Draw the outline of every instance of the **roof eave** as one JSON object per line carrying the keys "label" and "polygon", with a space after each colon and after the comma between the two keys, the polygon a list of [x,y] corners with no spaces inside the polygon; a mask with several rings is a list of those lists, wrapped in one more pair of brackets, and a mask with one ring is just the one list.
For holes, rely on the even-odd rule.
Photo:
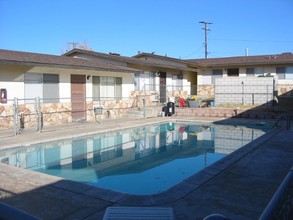
{"label": "roof eave", "polygon": [[45,66],[50,67],[63,68],[72,69],[72,68],[76,69],[91,70],[113,72],[120,72],[131,73],[140,72],[140,70],[129,68],[127,70],[111,68],[95,67],[86,66],[80,65],[74,65],[58,64],[50,63],[32,62],[17,61],[7,60],[0,60],[0,64],[7,64],[22,65],[34,67],[35,66]]}

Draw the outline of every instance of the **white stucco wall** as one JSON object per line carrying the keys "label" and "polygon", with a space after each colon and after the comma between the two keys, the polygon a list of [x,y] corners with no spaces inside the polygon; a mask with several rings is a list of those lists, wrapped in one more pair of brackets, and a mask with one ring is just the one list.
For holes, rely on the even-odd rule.
{"label": "white stucco wall", "polygon": [[[260,76],[268,74],[271,74],[272,76],[276,76],[276,66],[269,66],[261,67],[263,66],[260,66],[256,67],[251,67],[254,68],[254,75],[246,74],[246,67],[239,68],[239,77],[243,77]],[[207,85],[212,84],[212,75],[213,69],[206,69],[198,72],[198,85]],[[279,80],[284,82],[287,80],[293,79],[293,66],[287,66],[286,69],[286,73],[285,75],[286,79],[281,79]],[[223,77],[228,77],[226,68],[222,68],[223,72]],[[222,69],[220,68],[214,68],[217,69]],[[289,82],[291,81],[286,81]]]}
{"label": "white stucco wall", "polygon": [[14,97],[21,99],[25,98],[24,97],[24,85],[23,74],[20,72],[25,70],[21,68],[15,68],[11,66],[1,66],[0,69],[0,89],[6,89],[7,93],[7,104],[12,104],[13,102]]}
{"label": "white stucco wall", "polygon": [[65,103],[70,101],[71,93],[70,75],[71,74],[60,74],[59,77],[59,94],[60,102],[64,102]]}
{"label": "white stucco wall", "polygon": [[14,96],[15,97],[17,97],[19,99],[24,99],[24,83],[22,82],[0,82],[0,89],[2,89],[2,88],[7,90],[7,104],[9,104],[13,103]]}
{"label": "white stucco wall", "polygon": [[[24,103],[25,93],[25,89],[24,76],[26,73],[49,74],[59,74],[59,94],[60,102],[65,103],[71,101],[71,74],[75,74],[95,76],[122,77],[122,97],[129,97],[131,91],[135,90],[134,89],[133,79],[134,75],[133,73],[118,72],[108,71],[101,71],[78,69],[58,68],[50,67],[17,68],[13,66],[2,66],[0,72],[0,88],[7,90],[7,94],[8,104],[12,104],[14,97],[18,98],[20,104]],[[86,82],[86,97],[92,97],[92,76]]]}
{"label": "white stucco wall", "polygon": [[198,85],[207,85],[212,84],[212,69],[206,69],[208,70],[203,70],[201,75],[198,75]]}

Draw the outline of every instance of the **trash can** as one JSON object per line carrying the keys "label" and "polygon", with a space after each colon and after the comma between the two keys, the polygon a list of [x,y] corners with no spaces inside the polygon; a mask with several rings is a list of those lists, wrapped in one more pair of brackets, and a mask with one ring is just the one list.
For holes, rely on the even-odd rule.
{"label": "trash can", "polygon": [[168,102],[167,105],[167,115],[169,116],[173,116],[171,115],[175,114],[175,103],[173,102]]}

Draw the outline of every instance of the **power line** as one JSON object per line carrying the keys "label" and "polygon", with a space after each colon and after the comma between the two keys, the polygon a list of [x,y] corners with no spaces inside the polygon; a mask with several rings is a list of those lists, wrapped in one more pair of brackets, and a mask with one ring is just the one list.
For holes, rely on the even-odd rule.
{"label": "power line", "polygon": [[293,41],[291,40],[283,40],[285,41],[281,40],[260,40],[244,39],[235,39],[219,38],[212,38],[209,40],[225,41],[236,41],[249,42],[253,42],[268,43],[292,43]]}
{"label": "power line", "polygon": [[204,21],[202,21],[198,22],[204,24],[204,28],[202,28],[205,32],[205,44],[204,42],[205,48],[205,59],[207,59],[208,51],[208,46],[207,35],[207,31],[210,31],[207,26],[210,24],[212,24],[212,23]]}
{"label": "power line", "polygon": [[198,48],[198,49],[187,55],[181,58],[183,58],[184,59],[194,55],[195,54],[201,49],[204,47],[203,44],[202,46]]}

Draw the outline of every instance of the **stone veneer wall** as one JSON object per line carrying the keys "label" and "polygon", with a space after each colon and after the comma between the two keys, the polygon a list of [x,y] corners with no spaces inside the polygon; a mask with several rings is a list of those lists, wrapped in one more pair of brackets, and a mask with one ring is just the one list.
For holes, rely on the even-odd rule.
{"label": "stone veneer wall", "polygon": [[[41,111],[43,114],[43,125],[56,125],[64,123],[72,122],[71,111],[71,103],[41,103]],[[37,122],[36,112],[35,108],[35,104],[18,104],[18,122],[19,122],[21,114],[24,116],[24,127],[32,127],[36,126]],[[2,105],[0,108],[0,127],[4,127],[8,128],[14,126],[13,115],[13,105]]]}
{"label": "stone veneer wall", "polygon": [[198,96],[207,97],[214,97],[215,91],[215,86],[213,85],[198,85],[197,88],[197,94]]}
{"label": "stone veneer wall", "polygon": [[189,95],[190,95],[188,91],[182,90],[183,91],[177,90],[178,91],[174,90],[176,91],[167,91],[167,100],[168,102],[168,97],[175,97],[182,98],[186,99],[188,96]]}
{"label": "stone veneer wall", "polygon": [[4,127],[9,128],[7,127],[13,126],[13,106],[7,105],[0,105],[0,127]]}
{"label": "stone veneer wall", "polygon": [[[139,96],[136,101],[137,101],[137,105],[133,106],[134,102],[134,99],[120,100],[94,101],[87,101],[86,106],[86,116],[87,121],[91,121],[111,118],[114,119],[126,117],[129,110],[133,107],[137,107],[143,108],[144,106],[143,99],[145,98],[146,102],[146,106],[153,106],[159,104],[153,100],[153,95],[147,95],[145,96]],[[72,122],[71,109],[71,103],[41,103],[40,105],[43,116],[43,126],[52,125],[60,125],[60,124]],[[18,111],[19,112],[18,119],[18,123],[22,113],[24,117],[24,127],[32,127],[37,126],[37,119],[35,107],[35,104],[18,104]],[[13,105],[0,105],[0,127],[10,128],[14,126],[13,115]],[[102,114],[97,116],[94,113],[94,107],[98,107],[96,106],[102,107]]]}
{"label": "stone veneer wall", "polygon": [[[90,121],[98,120],[102,119],[106,119],[113,118],[111,119],[123,118],[127,113],[131,107],[133,103],[133,100],[129,99],[131,100],[122,100],[102,101],[93,101],[87,102],[87,120]],[[102,110],[101,114],[97,115],[94,114],[94,107],[98,107],[102,109]]]}
{"label": "stone veneer wall", "polygon": [[[72,122],[71,109],[71,103],[45,103],[41,104],[41,111],[43,114],[43,122],[44,126],[49,125],[59,125],[65,123]],[[32,126],[27,126],[30,127]]]}
{"label": "stone veneer wall", "polygon": [[278,84],[278,96],[293,97],[293,85],[287,84]]}

